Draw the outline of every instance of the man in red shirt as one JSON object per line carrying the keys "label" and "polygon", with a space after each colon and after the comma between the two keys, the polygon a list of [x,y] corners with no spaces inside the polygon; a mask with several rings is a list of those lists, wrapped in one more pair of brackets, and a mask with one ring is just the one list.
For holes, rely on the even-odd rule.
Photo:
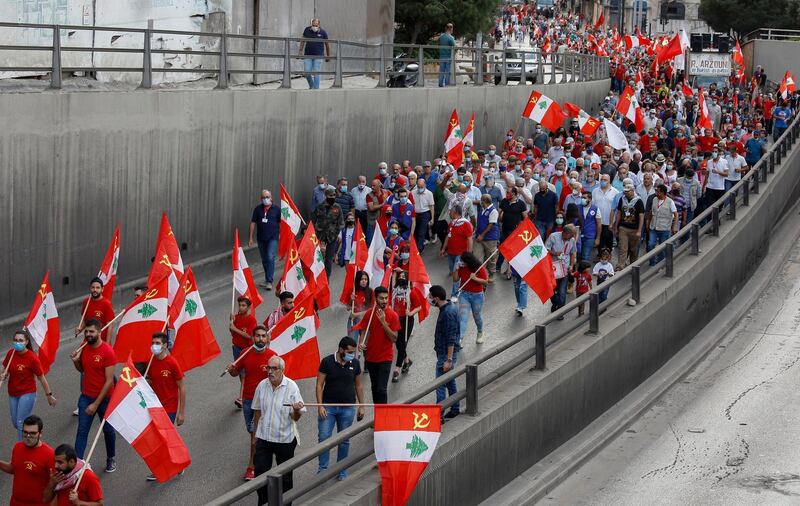
{"label": "man in red shirt", "polygon": [[703,154],[710,154],[714,147],[719,143],[720,139],[714,135],[714,132],[710,130],[706,130],[703,135],[697,137],[697,143],[699,144],[700,150]]}
{"label": "man in red shirt", "polygon": [[[78,404],[79,408],[79,420],[75,444],[75,450],[80,458],[83,458],[87,443],[88,437],[95,414],[102,419],[105,415],[114,381],[114,374],[117,358],[112,347],[106,342],[100,339],[101,324],[97,320],[91,319],[85,323],[84,334],[87,345],[82,349],[74,351],[69,355],[76,369],[83,374],[81,393]],[[103,428],[107,457],[105,471],[109,473],[116,471],[115,452],[115,429],[109,424],[104,424]]]}
{"label": "man in red shirt", "polygon": [[[78,457],[74,448],[66,444],[61,444],[55,450],[55,472],[51,476],[44,493],[44,502],[51,506],[55,497],[55,506],[103,506],[103,492],[97,475],[87,467],[87,463]],[[76,491],[75,485],[80,481]]]}
{"label": "man in red shirt", "polygon": [[268,329],[262,325],[256,325],[253,331],[253,347],[237,364],[231,363],[225,370],[232,376],[240,376],[240,372],[244,373],[244,379],[242,395],[242,408],[246,426],[250,439],[250,455],[244,479],[248,481],[254,479],[254,466],[255,444],[252,403],[256,388],[261,381],[267,378],[269,359],[277,354],[269,348]]}
{"label": "man in red shirt", "polygon": [[[151,348],[154,357],[149,370],[148,379],[154,391],[171,421],[178,426],[183,424],[185,417],[186,391],[183,379],[184,374],[175,358],[168,352],[168,337],[166,333],[156,333],[152,335]],[[155,475],[151,474],[147,477],[147,481],[156,481]]]}
{"label": "man in red shirt", "polygon": [[0,470],[14,476],[11,493],[10,506],[44,506],[43,495],[50,479],[51,472],[54,467],[54,451],[50,446],[42,442],[43,422],[38,416],[30,415],[23,422],[23,440],[16,443],[13,448],[10,462],[0,461]]}
{"label": "man in red shirt", "polygon": [[[238,359],[243,350],[251,346],[253,342],[251,337],[254,329],[258,324],[256,319],[251,310],[252,303],[249,298],[242,296],[238,298],[238,313],[235,315],[231,315],[231,321],[229,329],[232,337],[232,349],[234,361]],[[237,408],[242,409],[241,387],[244,380],[240,376],[240,394],[234,402]]]}
{"label": "man in red shirt", "polygon": [[[101,322],[101,328],[113,320],[115,316],[115,313],[111,302],[103,297],[103,281],[98,277],[94,277],[90,283],[90,296],[85,299],[81,307],[82,314],[83,316],[75,330],[76,335],[83,331],[86,321],[93,319]],[[100,334],[103,341],[110,342],[110,333],[111,325]]]}
{"label": "man in red shirt", "polygon": [[[449,274],[452,275],[460,260],[460,255],[466,251],[472,251],[473,228],[469,220],[463,219],[463,209],[458,205],[454,205],[450,211],[451,222],[448,229],[448,233],[440,252],[441,257],[447,255],[448,259]],[[451,300],[456,303],[457,300],[458,282],[454,280],[451,293]]]}
{"label": "man in red shirt", "polygon": [[374,289],[375,307],[365,315],[359,323],[352,330],[363,330],[359,342],[359,349],[365,351],[365,364],[370,376],[373,404],[386,404],[388,400],[387,390],[391,372],[394,355],[394,346],[400,327],[400,321],[397,313],[388,306],[389,296],[388,289],[380,285]]}

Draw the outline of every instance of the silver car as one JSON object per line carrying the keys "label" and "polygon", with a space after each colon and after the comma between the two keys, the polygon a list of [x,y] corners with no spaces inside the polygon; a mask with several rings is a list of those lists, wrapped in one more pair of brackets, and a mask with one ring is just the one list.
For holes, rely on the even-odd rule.
{"label": "silver car", "polygon": [[[520,81],[522,74],[522,56],[521,51],[513,49],[507,49],[505,52],[505,68],[507,81]],[[535,85],[538,76],[539,52],[525,51],[525,64],[526,80]],[[503,61],[500,59],[495,62],[494,81],[497,86],[501,81]]]}

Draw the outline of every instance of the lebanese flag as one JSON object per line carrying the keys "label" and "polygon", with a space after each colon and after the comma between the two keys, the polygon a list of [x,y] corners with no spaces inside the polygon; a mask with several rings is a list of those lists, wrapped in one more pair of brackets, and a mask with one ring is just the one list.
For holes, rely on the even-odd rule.
{"label": "lebanese flag", "polygon": [[395,251],[396,250],[392,249],[389,256],[388,261],[385,265],[384,271],[381,282],[381,286],[390,290],[390,294],[391,292],[390,283],[394,282],[393,281],[393,267],[395,259]]}
{"label": "lebanese flag", "polygon": [[515,270],[534,291],[543,303],[553,296],[556,285],[552,260],[538,232],[530,219],[526,217],[514,231],[499,247],[500,252],[509,262]]}
{"label": "lebanese flag", "polygon": [[567,117],[558,104],[550,98],[533,89],[522,115],[524,117],[536,121],[549,130],[554,131],[562,126]]}
{"label": "lebanese flag", "polygon": [[549,38],[550,37],[545,37],[543,42],[541,46],[541,52],[545,54],[549,54],[551,51],[551,42]]}
{"label": "lebanese flag", "polygon": [[745,63],[742,51],[740,45],[739,41],[737,38],[736,43],[734,50],[732,54],[732,60],[738,67],[736,70],[737,79],[741,82],[743,81],[745,74]]}
{"label": "lebanese flag", "polygon": [[414,490],[422,474],[428,465],[436,448],[441,433],[441,405],[405,404],[383,404],[375,405],[374,434],[375,454],[381,478],[382,506],[402,506],[406,504]]}
{"label": "lebanese flag", "polygon": [[282,183],[280,183],[281,207],[281,218],[279,234],[279,257],[284,258],[290,247],[290,239],[294,240],[299,232],[302,224],[303,220],[297,207],[286,190]]}
{"label": "lebanese flag", "polygon": [[428,316],[430,310],[430,304],[427,298],[431,286],[430,279],[425,266],[418,249],[414,238],[410,236],[409,251],[409,261],[408,278],[413,291],[418,291],[423,301],[421,309],[417,316],[420,323]]}
{"label": "lebanese flag", "polygon": [[576,104],[565,102],[564,104],[564,108],[571,118],[572,117],[577,118],[580,131],[585,135],[593,136],[599,127],[601,122],[591,116],[578,106]]}
{"label": "lebanese flag", "polygon": [[779,88],[779,92],[782,98],[785,100],[788,98],[790,93],[794,93],[796,90],[794,78],[792,74],[787,70],[780,84]]}
{"label": "lebanese flag", "polygon": [[353,244],[350,256],[346,265],[346,272],[343,286],[339,301],[346,306],[351,305],[351,297],[354,291],[354,282],[355,276],[358,271],[363,270],[368,258],[368,247],[366,243],[365,237],[360,225],[360,221],[356,220],[355,228],[353,236]]}
{"label": "lebanese flag", "polygon": [[181,275],[184,271],[184,264],[181,257],[179,248],[172,229],[167,217],[166,212],[163,212],[157,241],[155,258],[158,258],[158,251],[160,246],[163,245],[164,251],[167,255],[172,266]]}
{"label": "lebanese flag", "polygon": [[464,133],[463,141],[463,145],[467,145],[474,146],[474,129],[475,113],[473,112],[470,117],[470,119]]}
{"label": "lebanese flag", "polygon": [[687,97],[692,97],[693,95],[693,90],[686,84],[685,79],[682,83],[682,90],[683,94]]}
{"label": "lebanese flag", "polygon": [[697,123],[697,127],[706,129],[708,131],[707,134],[709,134],[713,127],[712,122],[710,118],[708,108],[705,101],[705,97],[703,92],[703,88],[701,87],[698,92],[698,105],[699,115]]}
{"label": "lebanese flag", "polygon": [[330,306],[330,292],[329,285],[324,263],[324,256],[319,245],[319,241],[316,235],[313,223],[309,224],[300,243],[298,250],[301,262],[308,268],[312,275],[314,299],[318,310],[324,309]]}
{"label": "lebanese flag", "polygon": [[375,230],[369,246],[367,260],[364,266],[363,270],[368,274],[370,283],[369,284],[370,288],[375,288],[382,285],[385,267],[384,262],[384,254],[386,247],[385,239],[380,225],[376,223]]}
{"label": "lebanese flag", "polygon": [[285,375],[293,379],[316,378],[318,370],[320,359],[317,337],[317,326],[314,308],[314,300],[311,294],[307,293],[301,297],[295,300],[294,308],[280,319],[272,331],[270,347],[286,362]]}
{"label": "lebanese flag", "polygon": [[130,304],[124,311],[120,321],[115,342],[113,347],[116,355],[121,362],[121,357],[132,355],[134,362],[147,362],[151,355],[151,337],[155,333],[164,331],[168,315],[168,297],[169,283],[168,276],[164,275],[156,284],[148,285],[148,289]]}
{"label": "lebanese flag", "polygon": [[133,363],[132,359],[129,355],[111,395],[106,411],[106,421],[128,442],[139,455],[159,482],[166,482],[191,464],[191,459],[187,448],[150,385],[139,373]]}
{"label": "lebanese flag", "polygon": [[673,59],[678,56],[683,55],[684,49],[680,34],[676,33],[670,41],[656,52],[656,63],[661,64]]}
{"label": "lebanese flag", "polygon": [[210,326],[199,292],[191,266],[187,266],[186,271],[180,281],[180,288],[168,312],[170,324],[175,331],[174,343],[171,354],[177,361],[184,372],[206,364],[220,354],[220,349]]}
{"label": "lebanese flag", "polygon": [[601,12],[599,17],[594,25],[594,29],[595,31],[600,30],[603,26],[605,22],[603,12]]}
{"label": "lebanese flag", "polygon": [[38,357],[41,363],[44,375],[48,373],[51,366],[55,359],[59,345],[60,333],[60,321],[54,300],[52,289],[49,282],[49,270],[44,277],[25,322],[25,326],[38,348]]}
{"label": "lebanese flag", "polygon": [[300,261],[298,249],[294,237],[289,237],[289,249],[284,264],[284,270],[278,286],[278,293],[285,291],[290,291],[297,299],[305,288],[308,284]]}
{"label": "lebanese flag", "polygon": [[625,46],[628,50],[638,47],[643,46],[647,46],[650,42],[650,41],[637,35],[627,35],[623,38]]}
{"label": "lebanese flag", "polygon": [[97,277],[103,281],[103,296],[111,302],[114,288],[117,277],[117,270],[120,251],[120,227],[118,223],[116,227],[113,237],[105,256]]}
{"label": "lebanese flag", "polygon": [[628,85],[626,87],[619,99],[616,110],[625,118],[635,124],[637,132],[641,132],[645,127],[643,115],[634,92]]}
{"label": "lebanese flag", "polygon": [[644,36],[641,31],[639,27],[637,25],[636,30],[636,36],[639,40],[640,45],[643,46],[648,46],[651,44],[651,40]]}
{"label": "lebanese flag", "polygon": [[463,151],[463,135],[460,128],[458,115],[456,110],[454,109],[451,114],[446,132],[444,144],[447,158],[447,162],[457,168],[462,165],[464,156]]}
{"label": "lebanese flag", "polygon": [[167,241],[159,241],[158,247],[151,268],[146,285],[149,289],[164,277],[168,278],[168,303],[172,302],[178,290],[179,283],[177,271],[182,274],[184,265],[180,264],[181,270],[178,271],[177,266],[171,262],[169,255],[166,250],[167,246]]}
{"label": "lebanese flag", "polygon": [[232,254],[233,280],[235,290],[237,297],[244,296],[250,300],[254,309],[263,302],[263,298],[259,294],[243,250],[239,242],[238,227],[235,232],[234,246]]}

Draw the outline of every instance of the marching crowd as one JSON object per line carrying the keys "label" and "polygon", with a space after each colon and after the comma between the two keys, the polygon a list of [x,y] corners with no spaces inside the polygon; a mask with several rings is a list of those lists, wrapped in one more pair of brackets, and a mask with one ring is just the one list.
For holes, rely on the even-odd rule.
{"label": "marching crowd", "polygon": [[[483,312],[487,284],[513,282],[516,316],[522,316],[528,304],[528,285],[497,249],[524,220],[531,219],[553,261],[556,286],[550,305],[552,312],[609,278],[679,230],[736,184],[765,153],[770,136],[777,140],[795,115],[798,99],[795,90],[769,90],[760,69],[747,87],[742,79],[704,90],[689,88],[678,71],[658,62],[646,46],[619,49],[615,31],[593,29],[573,14],[548,18],[507,12],[497,25],[504,37],[528,37],[532,44],[546,43],[586,52],[601,47],[612,54],[613,88],[599,107],[600,126],[589,134],[576,116],[552,132],[537,124],[529,136],[512,129],[483,147],[463,142],[456,165],[448,153],[431,161],[384,163],[352,180],[318,175],[307,212],[319,240],[328,278],[350,261],[361,229],[368,244],[379,234],[386,245],[384,260],[392,271],[390,282],[373,288],[366,270],[355,273],[347,328],[341,328],[337,352],[321,359],[316,380],[318,435],[320,442],[364,417],[364,402],[387,403],[388,382],[396,382],[414,366],[407,349],[407,341],[432,305],[438,309],[433,340],[437,378],[457,366],[462,340],[472,334],[477,344],[484,343]],[[45,431],[42,419],[33,414],[38,382],[50,405],[57,401],[35,352],[27,329],[16,332],[3,364],[13,425],[20,441],[0,469],[14,475],[11,504],[102,505],[100,481],[84,459],[93,418],[105,418],[118,360],[111,345],[114,309],[103,294],[103,279],[92,279],[76,333],[83,335],[84,345],[69,355],[81,379],[75,445],[62,444],[53,449],[41,440]],[[243,479],[249,480],[292,457],[297,444],[295,423],[307,410],[296,383],[284,375],[285,363],[270,347],[270,330],[293,309],[296,295],[274,280],[282,210],[269,190],[263,190],[251,218],[249,244],[258,246],[264,269],[263,289],[275,291],[280,304],[261,324],[255,319],[252,300],[240,296],[229,326],[233,358],[225,372],[240,379],[240,389],[234,403],[242,411],[251,447]],[[170,419],[177,425],[184,423],[187,398],[181,368],[171,355],[169,332],[152,335],[152,363],[143,370]],[[448,264],[448,281],[420,291],[410,279],[411,256],[432,249]],[[107,473],[116,471],[114,427],[103,425]],[[602,119],[612,121],[626,133],[628,150],[612,148]],[[641,109],[641,117],[631,120],[620,112],[620,101],[632,99]],[[457,392],[454,380],[437,391],[437,403]],[[371,397],[365,396],[362,369],[370,376]],[[446,420],[459,415],[458,403],[441,416]],[[322,454],[318,464],[320,472],[329,467],[329,455]],[[338,447],[337,461],[348,456],[347,442]],[[285,476],[284,491],[292,487],[291,473]],[[261,489],[258,503],[266,502],[266,489]],[[476,330],[470,335],[470,318]]]}

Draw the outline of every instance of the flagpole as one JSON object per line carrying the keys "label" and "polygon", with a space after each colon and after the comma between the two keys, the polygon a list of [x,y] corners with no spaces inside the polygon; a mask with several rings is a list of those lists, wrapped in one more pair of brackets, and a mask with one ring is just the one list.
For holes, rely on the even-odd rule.
{"label": "flagpole", "polygon": [[114,322],[126,313],[126,311],[122,311],[117,315],[109,322],[106,325],[102,327],[100,331],[101,333],[111,326]]}
{"label": "flagpole", "polygon": [[[366,346],[368,336],[374,314],[377,308],[373,300],[373,306],[372,311],[368,320],[363,339],[361,339],[359,344]],[[360,359],[360,351],[357,347],[356,354],[356,359]]]}
{"label": "flagpole", "polygon": [[[234,366],[241,361],[244,357],[255,345],[251,345],[243,351],[235,361],[230,365]],[[277,325],[277,323],[271,327],[267,330],[267,334],[271,336],[271,333]],[[220,377],[224,377],[228,372],[227,368],[221,373]]]}
{"label": "flagpole", "polygon": [[236,296],[235,278],[236,274],[235,271],[232,275],[232,285],[231,306],[231,314],[234,315],[235,313],[235,305],[236,299],[235,294]]}
{"label": "flagpole", "polygon": [[147,374],[148,373],[153,360],[154,356],[155,355],[151,354],[150,358],[147,364],[146,368],[142,377],[146,378]]}
{"label": "flagpole", "polygon": [[77,490],[82,480],[85,471],[88,467],[89,462],[92,455],[98,442],[100,434],[104,431],[103,430],[106,420],[104,417],[101,422],[95,437],[86,458],[84,460],[85,464],[81,471],[73,490]]}
{"label": "flagpole", "polygon": [[[486,265],[493,256],[499,252],[499,248],[496,248],[484,261],[476,270],[476,272],[478,271]],[[468,278],[468,280],[459,286],[457,292],[460,292],[462,289],[470,280]]]}
{"label": "flagpole", "polygon": [[16,350],[12,348],[11,353],[11,354],[4,370],[3,377],[0,381],[0,387],[1,387],[6,378],[12,361]]}
{"label": "flagpole", "polygon": [[[78,327],[79,329],[84,323],[85,318],[88,308],[89,302],[88,299],[85,307],[84,307],[81,318],[79,322]],[[74,335],[74,337],[77,337],[81,331],[77,331]]]}

